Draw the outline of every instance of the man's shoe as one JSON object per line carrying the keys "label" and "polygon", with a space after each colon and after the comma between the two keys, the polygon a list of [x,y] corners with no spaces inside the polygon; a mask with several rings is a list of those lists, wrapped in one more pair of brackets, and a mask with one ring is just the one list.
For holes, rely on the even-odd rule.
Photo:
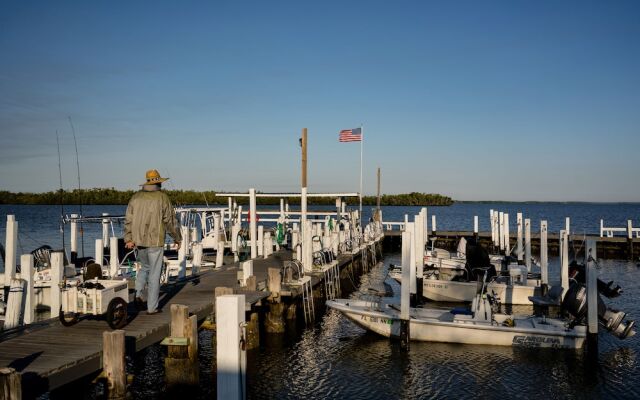
{"label": "man's shoe", "polygon": [[152,315],[162,313],[162,310],[161,309],[157,309],[153,311],[149,311],[148,310],[147,315]]}

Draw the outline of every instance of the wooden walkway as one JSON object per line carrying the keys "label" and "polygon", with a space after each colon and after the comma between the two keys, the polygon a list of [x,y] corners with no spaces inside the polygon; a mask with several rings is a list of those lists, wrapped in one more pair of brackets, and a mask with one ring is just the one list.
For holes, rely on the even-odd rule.
{"label": "wooden walkway", "polygon": [[[23,389],[28,389],[29,393],[44,393],[102,369],[102,333],[110,328],[103,318],[83,318],[75,326],[65,327],[55,320],[33,325],[21,332],[0,341],[0,366],[10,366],[21,372]],[[171,304],[180,304],[188,306],[190,312],[202,320],[214,312],[215,300],[214,292],[216,287],[234,287],[237,293],[245,293],[248,308],[271,294],[265,290],[254,292],[244,292],[238,288],[237,275],[239,264],[235,263],[216,270],[203,272],[197,278],[168,286],[161,299],[161,307],[166,311],[153,315],[148,315],[144,312],[136,314],[131,303],[129,308],[130,322],[125,328],[127,354],[132,354],[169,336],[170,316],[169,308]],[[265,281],[268,275],[268,267],[281,267],[284,261],[290,259],[290,254],[286,251],[278,251],[267,259],[254,259],[254,271],[259,287],[266,287]]]}

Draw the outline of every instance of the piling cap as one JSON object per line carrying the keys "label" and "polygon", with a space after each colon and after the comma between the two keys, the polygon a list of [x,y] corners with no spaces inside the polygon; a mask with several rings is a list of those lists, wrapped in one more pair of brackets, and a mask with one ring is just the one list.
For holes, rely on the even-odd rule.
{"label": "piling cap", "polygon": [[146,182],[142,184],[141,183],[140,186],[153,184],[158,184],[163,182],[169,179],[170,178],[162,178],[157,170],[153,169],[147,171],[145,176]]}

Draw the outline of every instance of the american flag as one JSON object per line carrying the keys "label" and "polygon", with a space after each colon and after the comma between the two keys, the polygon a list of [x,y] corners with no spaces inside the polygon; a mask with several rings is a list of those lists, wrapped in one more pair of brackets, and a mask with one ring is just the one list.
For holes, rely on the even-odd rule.
{"label": "american flag", "polygon": [[361,128],[354,128],[356,129],[351,129],[341,130],[339,134],[339,142],[351,142],[362,141],[362,139]]}

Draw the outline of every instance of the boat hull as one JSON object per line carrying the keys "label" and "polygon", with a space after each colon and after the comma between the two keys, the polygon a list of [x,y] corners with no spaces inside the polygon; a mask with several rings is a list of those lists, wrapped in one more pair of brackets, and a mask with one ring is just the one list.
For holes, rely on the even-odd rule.
{"label": "boat hull", "polygon": [[[447,280],[423,279],[423,297],[432,301],[455,302],[471,302],[478,292],[480,283],[478,282],[466,282]],[[487,284],[487,292],[491,293],[495,292],[502,304],[513,305],[532,305],[529,296],[536,296],[541,295],[540,286],[526,285],[522,285],[518,284],[514,285],[496,282],[491,282]],[[401,282],[401,273],[397,272],[393,272],[388,275],[398,282]]]}
{"label": "boat hull", "polygon": [[[544,324],[534,318],[517,319],[515,327],[500,326],[495,323],[479,324],[469,318],[460,318],[450,315],[448,311],[441,310],[432,313],[431,317],[422,318],[413,314],[410,319],[410,340],[420,341],[484,345],[511,346],[517,347],[578,349],[583,347],[587,331],[581,325],[569,330],[563,328],[562,324],[549,320]],[[367,303],[361,301],[340,299],[333,301],[328,301],[326,305],[343,313],[348,319],[365,329],[389,338],[398,337],[400,333],[400,322],[399,313],[386,311],[367,310]]]}
{"label": "boat hull", "polygon": [[[478,282],[467,282],[449,281],[425,279],[423,282],[423,296],[430,300],[436,301],[459,302],[471,302],[478,292]],[[540,290],[539,286],[516,285],[512,285],[501,283],[492,282],[487,284],[487,292],[491,293],[495,292],[502,304],[519,305],[532,305],[529,296],[540,295]]]}

